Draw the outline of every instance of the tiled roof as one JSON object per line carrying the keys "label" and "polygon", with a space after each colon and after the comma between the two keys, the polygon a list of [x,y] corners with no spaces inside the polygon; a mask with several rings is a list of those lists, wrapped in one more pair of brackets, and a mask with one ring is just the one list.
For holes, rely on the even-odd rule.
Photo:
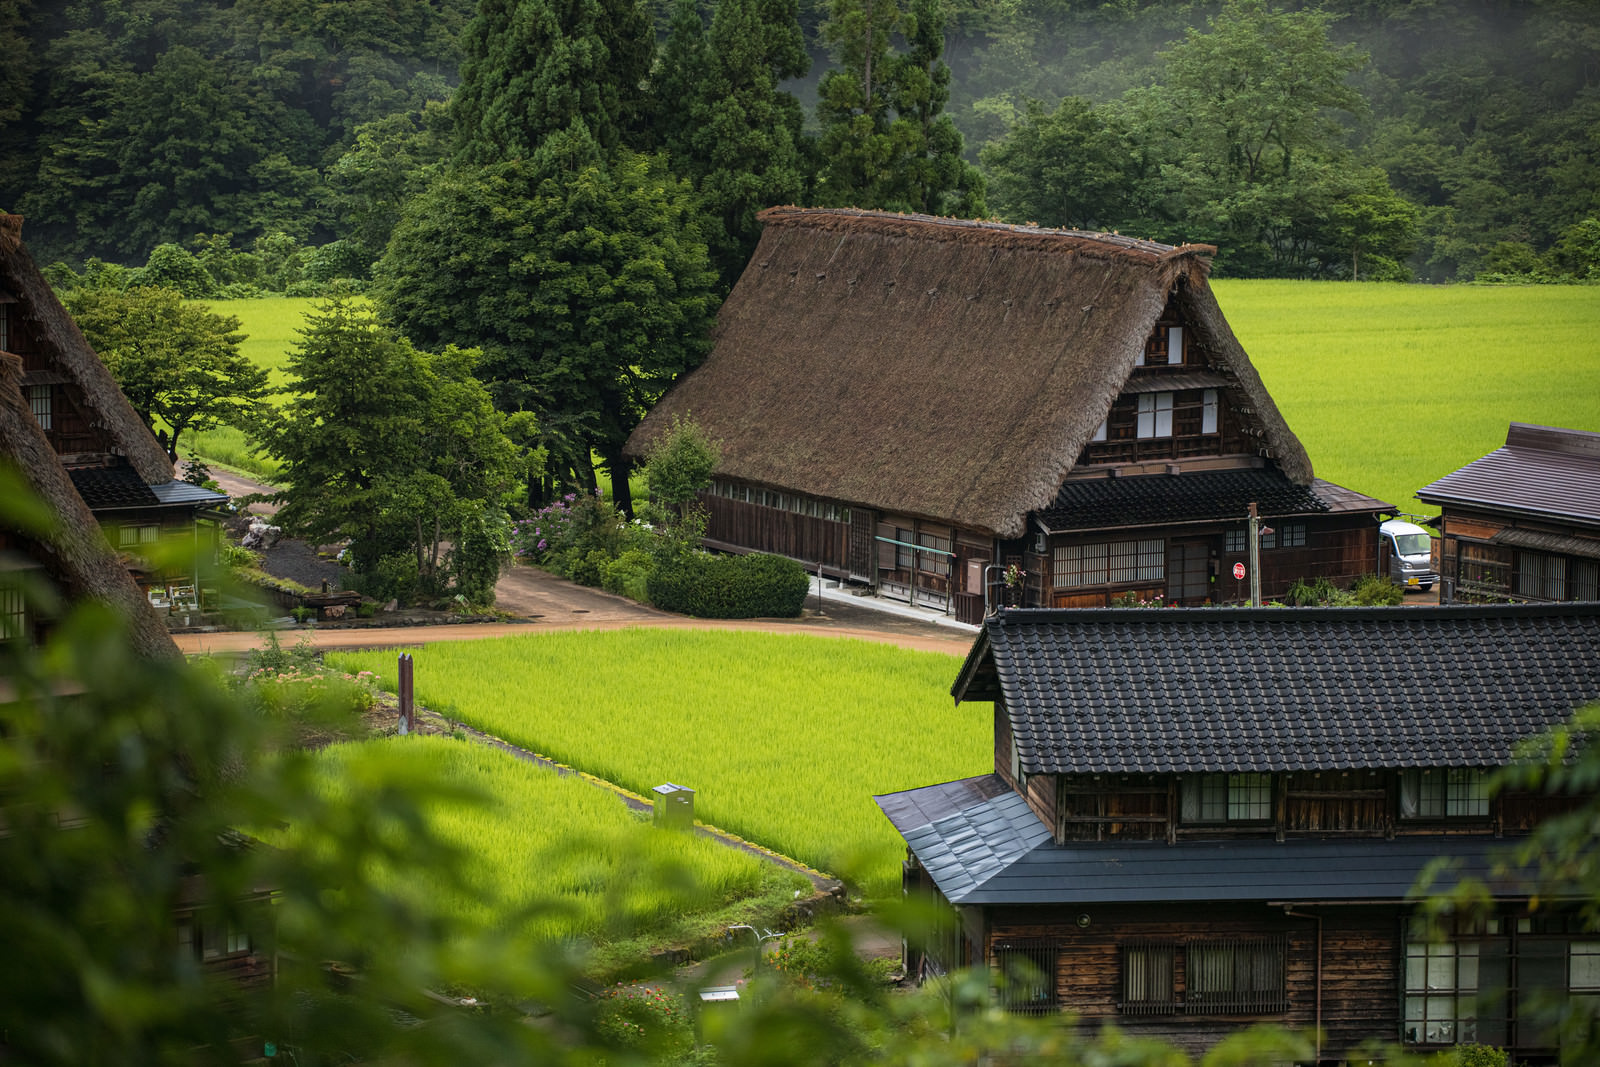
{"label": "tiled roof", "polygon": [[1392,510],[1392,506],[1319,480],[1310,485],[1297,485],[1276,468],[1251,469],[1068,480],[1062,486],[1054,502],[1038,516],[1051,532],[1236,519],[1242,522],[1252,501],[1262,517],[1282,517],[1356,510]]}
{"label": "tiled roof", "polygon": [[220,505],[229,498],[224,494],[179,480],[147,485],[130,466],[71,468],[68,473],[83,500],[93,511],[209,507]]}
{"label": "tiled roof", "polygon": [[153,491],[130,466],[113,466],[109,467],[75,468],[68,472],[74,485],[89,508],[93,511],[159,507],[160,503]]}
{"label": "tiled roof", "polygon": [[1028,773],[1162,773],[1503,765],[1517,741],[1568,718],[1575,707],[1600,698],[1600,604],[1423,608],[1027,610],[1001,612],[987,620],[952,689],[958,700],[1003,700],[1022,767]]}
{"label": "tiled roof", "polygon": [[1561,519],[1580,524],[1600,526],[1600,433],[1550,428],[1512,423],[1504,446],[1419,490],[1416,496],[1424,502],[1436,506],[1467,505]]}
{"label": "tiled roof", "polygon": [[[1460,861],[1452,875],[1484,878],[1500,895],[1525,895],[1526,888],[1509,879],[1493,877],[1493,859],[1508,846],[1488,836],[1406,836],[1393,839],[1299,839],[1281,843],[1266,838],[1219,842],[1053,843],[1047,830],[1016,793],[984,797],[981,790],[966,790],[964,805],[933,820],[915,818],[916,810],[944,805],[948,793],[984,779],[972,779],[876,798],[946,899],[955,904],[1101,904],[1114,902],[1295,901],[1404,900],[1425,866],[1443,855]],[[920,793],[936,794],[927,805],[914,796]]]}

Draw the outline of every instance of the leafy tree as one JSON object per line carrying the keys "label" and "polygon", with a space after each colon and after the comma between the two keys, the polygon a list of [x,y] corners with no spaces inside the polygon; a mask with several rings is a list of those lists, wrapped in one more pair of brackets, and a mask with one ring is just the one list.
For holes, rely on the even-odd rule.
{"label": "leafy tree", "polygon": [[641,117],[643,86],[655,48],[649,20],[637,0],[483,0],[466,34],[462,81],[453,100],[458,160],[472,165],[531,158],[544,139],[582,120],[601,147],[610,150],[627,143],[627,134]]}
{"label": "leafy tree", "polygon": [[720,445],[710,439],[698,424],[691,420],[674,416],[670,424],[653,442],[647,454],[644,470],[652,501],[678,509],[693,499],[697,492],[709,486],[721,453]]}
{"label": "leafy tree", "polygon": [[201,299],[214,296],[217,284],[215,279],[196,257],[176,244],[167,243],[156,246],[142,269],[133,272],[130,281],[133,285],[171,290],[188,299]]}
{"label": "leafy tree", "polygon": [[348,539],[353,568],[361,575],[376,575],[384,558],[409,551],[424,589],[440,585],[442,542],[458,536],[463,524],[500,496],[517,473],[517,458],[483,387],[472,375],[477,353],[448,346],[439,355],[419,351],[347,298],[334,297],[313,315],[289,362],[296,397],[286,405],[282,422],[263,430],[265,449],[283,463],[280,522],[322,542]]}
{"label": "leafy tree", "polygon": [[451,134],[448,105],[431,100],[419,111],[389,116],[358,127],[354,144],[335,161],[327,175],[328,199],[338,222],[336,226],[362,268],[354,277],[365,277],[383,252],[406,199],[424,189],[435,165],[447,156]]}
{"label": "leafy tree", "polygon": [[715,304],[713,276],[697,229],[688,188],[668,175],[661,159],[623,151],[609,162],[581,123],[546,140],[532,160],[454,168],[410,203],[376,272],[375,294],[400,330],[423,345],[469,344],[483,348],[485,376],[503,409],[537,411],[546,432],[563,432],[580,446],[565,455],[579,481],[593,485],[589,453],[597,450],[609,468],[619,507],[631,508],[623,443],[638,421],[676,376],[702,360]]}
{"label": "leafy tree", "polygon": [[180,294],[169,289],[140,286],[125,290],[79,289],[67,295],[66,305],[91,345],[103,358],[132,405],[176,462],[179,442],[185,431],[206,431],[224,422],[243,427],[251,425],[269,388],[267,375],[239,351],[244,335],[238,332],[240,322],[235,316],[215,314],[205,307],[185,303]]}
{"label": "leafy tree", "polygon": [[984,179],[979,171],[963,159],[963,140],[951,117],[943,112],[949,99],[951,70],[943,60],[947,14],[946,0],[911,0],[911,10],[901,23],[908,50],[896,59],[893,100],[897,118],[891,131],[908,127],[911,135],[903,137],[907,157],[898,174],[893,199],[910,205],[916,212],[976,217],[987,214]]}
{"label": "leafy tree", "polygon": [[1083,98],[1069,97],[1048,113],[1039,101],[1028,101],[1024,115],[999,142],[985,146],[980,157],[987,173],[994,206],[1007,220],[1084,229],[1108,229],[1121,225],[1129,213],[1134,149],[1128,132],[1117,117],[1100,111]]}

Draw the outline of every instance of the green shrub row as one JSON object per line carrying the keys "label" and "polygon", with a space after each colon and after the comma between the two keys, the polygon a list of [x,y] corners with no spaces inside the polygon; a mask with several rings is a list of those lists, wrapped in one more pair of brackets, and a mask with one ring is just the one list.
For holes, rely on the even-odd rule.
{"label": "green shrub row", "polygon": [[649,600],[662,609],[703,618],[797,617],[801,612],[809,586],[807,574],[799,562],[773,555],[716,556],[705,554],[688,554],[658,568],[648,581]]}

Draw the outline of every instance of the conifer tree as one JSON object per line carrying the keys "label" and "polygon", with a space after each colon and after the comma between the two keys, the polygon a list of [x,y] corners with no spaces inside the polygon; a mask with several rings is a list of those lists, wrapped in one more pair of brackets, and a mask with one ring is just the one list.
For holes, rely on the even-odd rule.
{"label": "conifer tree", "polygon": [[530,158],[547,135],[567,129],[575,118],[584,121],[600,146],[609,150],[626,143],[640,120],[643,84],[653,56],[654,42],[645,9],[635,0],[482,0],[477,16],[468,28],[461,82],[454,99],[458,159],[475,164]]}
{"label": "conifer tree", "polygon": [[706,32],[694,0],[680,0],[657,83],[660,119],[673,169],[693,182],[702,206],[712,258],[727,288],[744,268],[760,234],[755,214],[765,207],[801,200],[808,183],[803,148],[803,112],[796,98],[778,87],[783,80],[803,76],[809,68],[795,0],[719,0]]}

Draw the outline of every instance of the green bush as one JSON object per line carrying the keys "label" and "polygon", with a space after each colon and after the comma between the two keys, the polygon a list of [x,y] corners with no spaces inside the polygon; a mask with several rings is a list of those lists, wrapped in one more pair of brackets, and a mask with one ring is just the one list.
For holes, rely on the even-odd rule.
{"label": "green bush", "polygon": [[216,281],[193,255],[179,245],[168,243],[157,246],[151,253],[145,266],[133,272],[131,282],[135,285],[165,288],[177,291],[187,299],[210,298],[216,290]]}
{"label": "green bush", "polygon": [[419,584],[419,573],[415,553],[408,549],[383,555],[371,570],[353,573],[350,586],[377,601],[384,602],[392,599],[402,602],[409,600],[416,594]]}
{"label": "green bush", "polygon": [[648,584],[657,567],[655,556],[642,548],[630,548],[606,564],[602,578],[602,586],[605,590],[642,602],[649,602]]}
{"label": "green bush", "polygon": [[663,562],[648,581],[649,602],[666,610],[703,618],[797,617],[801,612],[810,584],[802,564],[787,558],[762,554],[731,556],[692,554]]}
{"label": "green bush", "polygon": [[1355,603],[1364,606],[1395,606],[1403,602],[1405,590],[1375,573],[1359,577],[1352,585],[1351,590]]}

